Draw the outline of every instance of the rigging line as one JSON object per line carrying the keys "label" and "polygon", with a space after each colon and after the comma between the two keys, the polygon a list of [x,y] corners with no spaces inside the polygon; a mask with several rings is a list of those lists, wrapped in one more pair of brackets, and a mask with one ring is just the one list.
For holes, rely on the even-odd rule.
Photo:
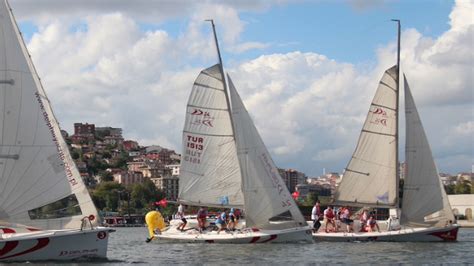
{"label": "rigging line", "polygon": [[196,82],[195,81],[193,85],[196,86],[198,86],[203,88],[215,90],[222,92],[223,92],[223,89],[218,88],[209,86],[209,85],[204,84]]}
{"label": "rigging line", "polygon": [[[6,194],[6,197],[7,199],[10,194],[10,193],[16,189],[18,185],[22,183],[21,181],[24,179],[25,175],[28,171],[35,161],[36,158],[41,150],[41,147],[36,153],[32,160],[30,161],[28,165],[23,172],[16,180],[17,181],[12,189]],[[21,149],[20,147],[20,153],[18,154],[21,154],[22,147]],[[11,172],[9,176],[10,178],[11,176]],[[13,166],[12,170],[12,172],[14,168]],[[24,159],[24,156],[23,157]],[[15,164],[16,166],[16,163]]]}
{"label": "rigging line", "polygon": [[371,130],[362,129],[362,133],[363,132],[374,134],[386,136],[390,136],[394,137],[396,135],[392,134],[384,133],[380,132],[370,131]]}
{"label": "rigging line", "polygon": [[[201,71],[201,74],[205,75],[213,79],[215,79],[221,82],[222,82],[222,79],[218,77],[214,76],[208,72],[207,71],[208,69]],[[211,68],[217,65],[220,65],[218,64],[217,64],[213,66],[211,66]]]}
{"label": "rigging line", "polygon": [[20,147],[31,148],[40,147],[38,148],[51,147],[56,148],[56,146],[54,144],[48,145],[47,144],[43,145],[35,145],[23,144],[21,145],[0,145],[0,147]]}
{"label": "rigging line", "polygon": [[371,161],[363,159],[358,157],[352,156],[353,159],[356,159],[361,161],[364,162],[379,166],[387,168],[395,168],[393,167],[381,164]]}
{"label": "rigging line", "polygon": [[[10,214],[10,216],[14,216],[20,214],[21,214],[25,211],[20,211]],[[87,204],[93,203],[93,201],[91,200],[87,200],[82,202],[84,205]],[[56,202],[58,200],[55,200],[55,201],[47,203],[46,204],[39,207],[36,208],[40,208],[42,207]],[[73,207],[77,206],[81,207],[81,204],[77,198],[78,204],[73,206],[67,206],[69,207]],[[59,219],[64,218],[69,218],[69,219],[74,216],[78,216],[77,214],[75,215],[68,216],[64,217],[62,217]],[[71,195],[68,195],[64,197],[62,198],[66,198],[70,196]],[[32,210],[31,208],[30,210],[26,210],[28,211]],[[82,219],[82,214],[81,216]],[[15,209],[17,209],[16,207]],[[82,213],[82,209],[81,212]]]}
{"label": "rigging line", "polygon": [[200,106],[189,104],[188,103],[187,107],[191,107],[205,109],[211,110],[222,111],[227,111],[227,108],[214,108],[210,107]]}
{"label": "rigging line", "polygon": [[355,173],[364,175],[369,176],[370,174],[371,173],[366,173],[357,171],[347,168],[344,170],[347,171]]}
{"label": "rigging line", "polygon": [[386,83],[382,81],[380,81],[379,84],[383,85],[389,89],[390,89],[395,92],[398,91],[396,89],[391,87],[391,86]]}
{"label": "rigging line", "polygon": [[394,111],[396,111],[396,109],[386,106],[378,104],[372,103],[371,105],[384,108]]}
{"label": "rigging line", "polygon": [[201,133],[197,132],[193,132],[185,130],[182,131],[185,133],[199,135],[207,136],[222,137],[233,137],[233,135],[216,134]]}

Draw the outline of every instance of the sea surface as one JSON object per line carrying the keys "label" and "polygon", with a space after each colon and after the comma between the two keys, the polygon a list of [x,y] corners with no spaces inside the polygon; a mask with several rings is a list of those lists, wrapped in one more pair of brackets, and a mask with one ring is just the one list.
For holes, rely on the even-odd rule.
{"label": "sea surface", "polygon": [[[458,235],[458,241],[453,243],[401,243],[379,242],[359,242],[339,243],[321,242],[310,244],[250,244],[246,245],[226,244],[179,244],[161,243],[157,241],[146,243],[147,229],[143,226],[133,228],[119,228],[110,237],[107,260],[94,260],[80,261],[64,264],[73,265],[114,265],[137,264],[151,265],[200,264],[283,264],[287,265],[294,264],[395,264],[403,263],[414,264],[474,264],[474,229],[461,228]],[[36,265],[51,265],[55,263],[30,263]]]}

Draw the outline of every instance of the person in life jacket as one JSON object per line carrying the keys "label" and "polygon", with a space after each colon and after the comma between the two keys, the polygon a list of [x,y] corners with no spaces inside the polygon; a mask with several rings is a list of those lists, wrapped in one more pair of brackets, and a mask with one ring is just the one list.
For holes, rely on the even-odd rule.
{"label": "person in life jacket", "polygon": [[346,228],[347,232],[352,232],[353,230],[353,222],[355,222],[351,219],[350,218],[350,211],[348,207],[343,207],[341,211],[340,218],[340,219],[342,223],[346,224]]}
{"label": "person in life jacket", "polygon": [[370,216],[369,220],[367,222],[366,227],[366,231],[368,232],[372,232],[376,231],[373,229],[377,228],[377,231],[380,232],[380,229],[374,217],[375,216]]}
{"label": "person in life jacket", "polygon": [[313,232],[317,232],[319,229],[321,225],[320,220],[319,222],[321,215],[320,203],[318,199],[315,203],[314,207],[312,208],[311,217],[311,218],[313,222]]}
{"label": "person in life jacket", "polygon": [[223,211],[218,217],[215,222],[215,223],[219,228],[217,232],[218,235],[221,231],[226,229],[227,228],[226,223],[227,225],[227,211]]}
{"label": "person in life jacket", "polygon": [[335,220],[335,215],[333,210],[331,206],[327,206],[329,207],[324,211],[324,215],[325,229],[326,233],[328,233],[328,224],[331,224],[333,227],[335,232],[337,232],[338,231],[337,226]]}

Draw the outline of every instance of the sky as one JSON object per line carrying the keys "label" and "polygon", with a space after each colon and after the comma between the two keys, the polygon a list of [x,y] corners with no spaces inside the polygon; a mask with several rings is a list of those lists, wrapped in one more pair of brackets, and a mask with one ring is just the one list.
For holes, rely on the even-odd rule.
{"label": "sky", "polygon": [[[471,171],[474,160],[474,92],[473,88],[474,64],[474,0],[393,0],[389,1],[367,0],[328,1],[280,0],[203,1],[119,0],[9,0],[13,11],[61,127],[71,133],[75,122],[123,128],[124,138],[137,140],[142,146],[156,144],[181,152],[181,138],[187,100],[194,80],[201,70],[217,63],[217,57],[210,24],[205,19],[214,19],[226,70],[230,75],[277,166],[299,170],[311,177],[327,172],[342,172],[351,157],[377,85],[384,71],[396,63],[396,24],[389,20],[396,18],[401,20],[401,70],[406,74],[430,143],[434,158],[440,172],[454,173]],[[400,160],[404,160],[404,122],[402,113],[401,122]]]}

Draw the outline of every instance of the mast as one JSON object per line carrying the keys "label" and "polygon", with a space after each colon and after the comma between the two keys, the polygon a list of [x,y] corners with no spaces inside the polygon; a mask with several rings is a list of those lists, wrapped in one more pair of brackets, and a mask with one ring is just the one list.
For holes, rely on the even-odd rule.
{"label": "mast", "polygon": [[396,189],[397,193],[396,198],[398,202],[398,207],[401,208],[401,202],[399,197],[400,193],[399,182],[400,182],[400,178],[399,155],[399,103],[399,99],[400,91],[399,93],[400,85],[400,50],[401,32],[400,34],[401,29],[400,20],[398,19],[392,19],[392,21],[397,22],[398,33],[397,54],[397,68],[396,91],[396,132],[395,136],[396,146]]}
{"label": "mast", "polygon": [[224,91],[226,98],[227,102],[226,100],[227,107],[229,111],[229,115],[231,122],[232,131],[234,138],[234,143],[235,141],[235,134],[233,118],[230,103],[230,97],[228,92],[228,88],[224,72],[223,64],[219,47],[215,26],[213,19],[206,19],[208,20],[204,20],[210,22],[212,26],[214,37],[215,42],[218,56],[220,68],[221,76],[224,87]]}

